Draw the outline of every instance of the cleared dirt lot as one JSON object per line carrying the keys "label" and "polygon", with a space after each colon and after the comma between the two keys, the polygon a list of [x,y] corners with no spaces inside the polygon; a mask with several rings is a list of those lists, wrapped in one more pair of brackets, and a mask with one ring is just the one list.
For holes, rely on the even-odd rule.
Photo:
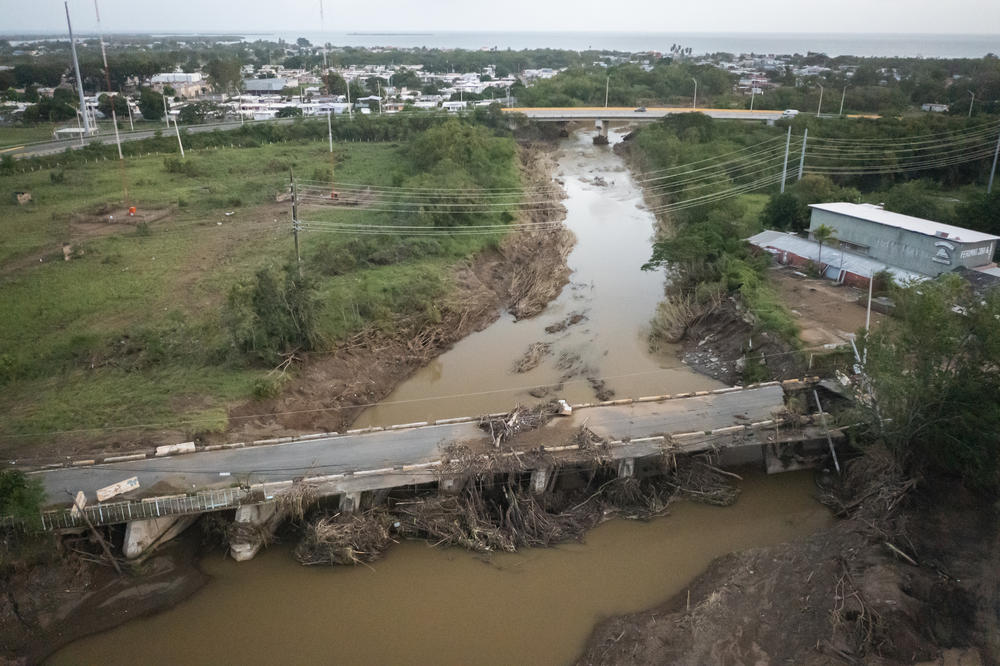
{"label": "cleared dirt lot", "polygon": [[[837,284],[827,280],[809,278],[789,268],[781,267],[770,271],[769,278],[785,304],[797,318],[801,331],[801,338],[807,346],[847,343],[854,333],[865,326],[867,292],[856,288]],[[872,326],[882,319],[882,315],[872,311]]]}

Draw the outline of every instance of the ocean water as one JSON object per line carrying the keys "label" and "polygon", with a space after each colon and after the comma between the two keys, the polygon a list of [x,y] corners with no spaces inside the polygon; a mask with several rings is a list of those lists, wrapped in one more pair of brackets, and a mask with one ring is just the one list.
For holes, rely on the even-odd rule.
{"label": "ocean water", "polygon": [[669,52],[672,43],[690,47],[695,54],[719,52],[770,54],[787,54],[821,52],[831,56],[845,55],[886,57],[979,58],[989,53],[1000,54],[1000,35],[835,33],[661,33],[625,32],[369,32],[300,32],[296,33],[242,33],[245,40],[282,38],[292,42],[299,37],[305,37],[315,44],[329,43],[335,46],[486,49],[515,50],[541,48],[580,50],[652,51]]}

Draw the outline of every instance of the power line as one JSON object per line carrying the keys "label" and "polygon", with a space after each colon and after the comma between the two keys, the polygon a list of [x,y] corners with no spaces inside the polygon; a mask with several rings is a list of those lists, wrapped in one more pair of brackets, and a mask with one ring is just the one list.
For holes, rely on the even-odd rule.
{"label": "power line", "polygon": [[[507,393],[525,392],[534,389],[549,388],[555,385],[590,384],[590,378],[584,378],[530,385],[524,385],[513,387],[389,401],[374,402],[297,410],[278,411],[249,415],[227,416],[229,420],[240,421],[271,417],[343,411],[381,406],[403,405],[468,397],[477,397]],[[170,429],[180,426],[209,422],[216,419],[204,418],[155,423],[145,423],[125,425],[0,435],[0,439],[5,439],[100,432],[109,432],[133,429]],[[733,362],[747,357],[767,359],[824,350],[831,351],[826,346],[816,346],[768,354],[753,352],[720,360],[727,362]],[[684,366],[660,369],[597,377],[597,380],[605,381],[660,374],[677,371]],[[327,352],[310,352],[309,355],[327,355],[339,353],[336,350]]]}

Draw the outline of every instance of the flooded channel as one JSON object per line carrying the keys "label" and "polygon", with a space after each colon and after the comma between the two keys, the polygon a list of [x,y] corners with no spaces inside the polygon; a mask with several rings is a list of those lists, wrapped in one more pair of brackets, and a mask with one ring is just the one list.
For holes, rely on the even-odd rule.
{"label": "flooded channel", "polygon": [[[513,405],[539,401],[529,392],[544,386],[562,385],[544,398],[561,397],[573,402],[594,401],[595,391],[590,379],[600,379],[620,398],[718,388],[723,385],[682,365],[671,348],[653,354],[648,345],[649,322],[663,294],[664,278],[662,271],[641,272],[640,266],[649,259],[655,217],[642,206],[642,192],[611,147],[592,145],[593,132],[576,132],[561,142],[556,175],[565,184],[566,225],[578,238],[569,258],[570,282],[539,316],[517,322],[507,313],[486,329],[462,340],[399,386],[384,402],[363,412],[354,427],[412,422],[509,410]],[[535,342],[551,345],[538,366],[528,372],[516,373],[511,367]],[[549,333],[544,329],[565,322],[575,314],[584,318],[560,331]],[[621,133],[610,132],[612,144],[621,140]]]}
{"label": "flooded channel", "polygon": [[726,509],[682,502],[673,506],[670,515],[644,523],[614,519],[589,532],[584,543],[483,558],[459,549],[435,549],[421,542],[401,542],[370,567],[301,567],[292,559],[290,545],[272,547],[249,562],[237,564],[218,552],[204,559],[201,566],[213,580],[191,599],[168,611],[71,644],[51,658],[51,664],[178,664],[260,663],[565,664],[580,654],[594,625],[606,616],[638,611],[658,604],[681,592],[716,557],[740,549],[777,543],[807,535],[831,522],[830,514],[812,498],[815,488],[809,471],[769,477],[748,476],[738,503]]}

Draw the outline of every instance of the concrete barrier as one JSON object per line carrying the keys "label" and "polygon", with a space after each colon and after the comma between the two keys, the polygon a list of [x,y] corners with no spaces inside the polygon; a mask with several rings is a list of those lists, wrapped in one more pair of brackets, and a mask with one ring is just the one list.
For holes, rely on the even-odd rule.
{"label": "concrete barrier", "polygon": [[193,453],[196,451],[196,446],[194,442],[184,442],[184,443],[165,445],[156,447],[155,454],[156,457],[160,457],[170,455]]}

